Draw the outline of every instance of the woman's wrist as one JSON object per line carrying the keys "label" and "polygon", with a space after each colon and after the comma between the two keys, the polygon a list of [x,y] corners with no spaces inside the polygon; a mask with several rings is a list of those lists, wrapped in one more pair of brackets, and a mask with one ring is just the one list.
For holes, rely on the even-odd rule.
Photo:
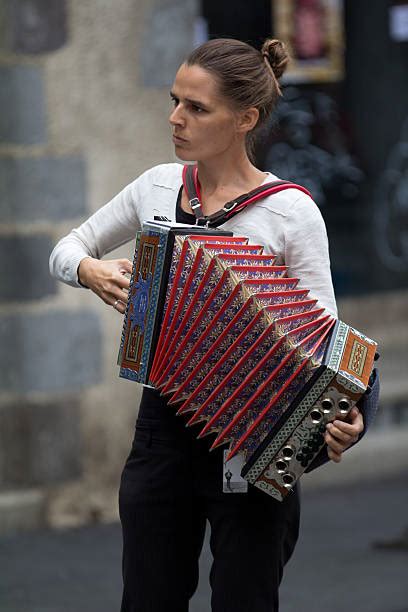
{"label": "woman's wrist", "polygon": [[77,269],[77,279],[80,285],[85,288],[89,288],[89,285],[87,281],[87,273],[88,271],[93,258],[89,256],[83,258],[80,262]]}

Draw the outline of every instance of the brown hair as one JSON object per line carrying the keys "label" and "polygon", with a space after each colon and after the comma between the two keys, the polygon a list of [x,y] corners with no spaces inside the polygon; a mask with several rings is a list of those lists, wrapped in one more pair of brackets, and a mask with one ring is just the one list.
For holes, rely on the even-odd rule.
{"label": "brown hair", "polygon": [[285,46],[280,40],[270,39],[265,41],[260,52],[245,42],[233,39],[220,38],[208,41],[194,50],[185,61],[187,65],[197,65],[213,74],[218,81],[221,94],[225,96],[237,110],[242,110],[253,107],[257,108],[259,112],[259,118],[256,128],[247,135],[247,148],[249,155],[253,158],[253,150],[256,133],[264,124],[273,111],[280,95],[281,91],[278,81],[286,69],[289,59]]}

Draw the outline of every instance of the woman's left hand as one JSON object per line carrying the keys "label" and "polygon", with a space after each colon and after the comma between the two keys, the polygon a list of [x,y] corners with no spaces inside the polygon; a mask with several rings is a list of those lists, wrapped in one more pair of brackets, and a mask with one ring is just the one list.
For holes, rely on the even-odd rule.
{"label": "woman's left hand", "polygon": [[342,453],[356,442],[364,427],[363,418],[357,407],[353,407],[347,417],[347,421],[342,421],[337,419],[333,422],[326,425],[325,441],[328,447],[327,452],[330,459],[337,463],[341,461]]}

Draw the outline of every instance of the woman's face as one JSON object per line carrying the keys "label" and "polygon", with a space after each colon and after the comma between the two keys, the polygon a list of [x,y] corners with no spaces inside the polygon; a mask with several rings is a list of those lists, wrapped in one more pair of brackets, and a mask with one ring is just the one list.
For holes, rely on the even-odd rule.
{"label": "woman's face", "polygon": [[202,161],[217,157],[239,143],[245,146],[245,134],[240,130],[239,113],[232,108],[228,100],[219,93],[217,81],[211,73],[196,65],[188,66],[183,64],[177,72],[171,91],[171,96],[174,103],[174,109],[170,115],[169,120],[173,130],[173,140],[177,157],[185,161]]}

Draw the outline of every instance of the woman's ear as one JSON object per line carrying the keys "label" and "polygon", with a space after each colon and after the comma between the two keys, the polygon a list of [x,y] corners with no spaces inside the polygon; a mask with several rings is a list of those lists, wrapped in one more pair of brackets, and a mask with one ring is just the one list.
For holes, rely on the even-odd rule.
{"label": "woman's ear", "polygon": [[246,133],[254,129],[258,122],[259,116],[259,112],[257,108],[253,107],[238,112],[237,120],[237,128],[239,132]]}

